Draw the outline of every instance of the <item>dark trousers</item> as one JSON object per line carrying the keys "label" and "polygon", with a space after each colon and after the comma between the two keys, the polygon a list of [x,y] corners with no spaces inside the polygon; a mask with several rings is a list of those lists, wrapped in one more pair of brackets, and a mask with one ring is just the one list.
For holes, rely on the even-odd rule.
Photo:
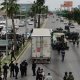
{"label": "dark trousers", "polygon": [[15,72],[15,77],[17,80],[18,73],[19,72]]}
{"label": "dark trousers", "polygon": [[12,77],[12,74],[14,78],[14,70],[11,70],[10,73],[10,77]]}
{"label": "dark trousers", "polygon": [[24,75],[24,71],[21,70],[21,77],[25,76]]}
{"label": "dark trousers", "polygon": [[32,69],[33,73],[33,75],[37,75],[35,73],[35,69],[36,68]]}
{"label": "dark trousers", "polygon": [[24,73],[25,77],[27,74],[27,70],[25,70]]}
{"label": "dark trousers", "polygon": [[37,75],[36,78],[36,80],[40,80],[40,76]]}
{"label": "dark trousers", "polygon": [[4,72],[3,75],[4,75],[4,79],[7,80],[7,72]]}

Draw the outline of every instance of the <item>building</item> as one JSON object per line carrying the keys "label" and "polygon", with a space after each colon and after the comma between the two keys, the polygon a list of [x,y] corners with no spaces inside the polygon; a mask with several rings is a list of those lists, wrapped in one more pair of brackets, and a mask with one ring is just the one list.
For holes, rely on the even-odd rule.
{"label": "building", "polygon": [[33,4],[19,4],[20,6],[20,11],[23,12],[27,12],[31,9],[32,5]]}

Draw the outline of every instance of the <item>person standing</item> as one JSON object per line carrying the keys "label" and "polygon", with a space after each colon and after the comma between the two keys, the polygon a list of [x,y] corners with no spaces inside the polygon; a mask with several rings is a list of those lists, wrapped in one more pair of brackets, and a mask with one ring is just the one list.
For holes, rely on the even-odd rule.
{"label": "person standing", "polygon": [[18,63],[16,63],[15,68],[15,79],[19,79],[17,78],[19,70]]}
{"label": "person standing", "polygon": [[12,74],[14,78],[14,71],[15,67],[14,69],[15,66],[12,60],[10,64],[9,63],[10,71],[10,77],[12,77]]}
{"label": "person standing", "polygon": [[68,75],[66,71],[64,76],[63,79],[63,80],[67,80],[68,79]]}
{"label": "person standing", "polygon": [[32,66],[33,76],[37,75],[35,74],[36,68],[36,62],[35,64],[33,60]]}
{"label": "person standing", "polygon": [[43,69],[41,69],[40,72],[40,80],[44,80],[45,76]]}
{"label": "person standing", "polygon": [[23,61],[24,67],[24,74],[26,77],[27,73],[27,68],[28,64],[26,60]]}
{"label": "person standing", "polygon": [[76,43],[77,43],[77,47],[79,47],[79,40],[77,40]]}
{"label": "person standing", "polygon": [[49,72],[48,74],[45,78],[45,80],[53,80],[52,76],[51,76]]}
{"label": "person standing", "polygon": [[22,63],[21,62],[20,67],[21,76],[22,78],[24,74],[23,69],[24,71],[23,67],[24,68]]}
{"label": "person standing", "polygon": [[36,73],[36,80],[40,80],[40,71],[41,73],[40,69],[41,70],[39,66]]}
{"label": "person standing", "polygon": [[7,75],[9,67],[8,66],[6,62],[3,66],[3,71],[4,79],[7,80]]}
{"label": "person standing", "polygon": [[63,50],[61,51],[62,57],[62,63],[64,60],[65,54],[65,50]]}
{"label": "person standing", "polygon": [[69,72],[69,76],[67,80],[74,80],[74,78],[72,72]]}
{"label": "person standing", "polygon": [[11,62],[13,58],[16,60],[14,52],[14,50],[12,50],[11,53]]}

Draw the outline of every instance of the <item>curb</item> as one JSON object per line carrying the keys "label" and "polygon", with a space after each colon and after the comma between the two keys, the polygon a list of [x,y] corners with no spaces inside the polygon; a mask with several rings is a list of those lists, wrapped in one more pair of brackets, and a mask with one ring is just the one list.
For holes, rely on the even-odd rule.
{"label": "curb", "polygon": [[30,41],[27,41],[27,43],[23,49],[19,54],[14,62],[14,63],[19,60],[19,59],[23,54],[26,48],[30,45]]}

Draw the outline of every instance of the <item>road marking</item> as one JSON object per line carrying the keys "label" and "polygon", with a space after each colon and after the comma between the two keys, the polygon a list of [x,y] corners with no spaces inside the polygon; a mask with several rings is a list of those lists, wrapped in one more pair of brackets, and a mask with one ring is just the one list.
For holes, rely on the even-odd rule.
{"label": "road marking", "polygon": [[25,46],[25,47],[21,52],[19,56],[17,57],[16,61],[18,61],[21,56],[22,56],[26,49],[27,51],[31,44],[30,43],[30,42],[26,45],[28,46]]}

